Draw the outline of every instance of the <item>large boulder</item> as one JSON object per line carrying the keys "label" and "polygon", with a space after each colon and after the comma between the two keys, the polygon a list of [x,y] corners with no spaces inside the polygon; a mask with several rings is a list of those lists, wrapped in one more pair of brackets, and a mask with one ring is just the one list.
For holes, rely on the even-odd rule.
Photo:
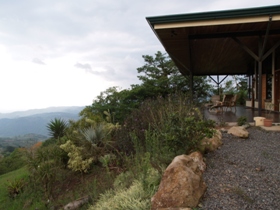
{"label": "large boulder", "polygon": [[220,130],[215,130],[213,136],[210,138],[205,138],[201,141],[200,150],[202,152],[210,152],[214,151],[222,145],[222,134]]}
{"label": "large boulder", "polygon": [[152,198],[152,210],[166,209],[179,208],[196,207],[198,204],[200,199],[204,193],[206,189],[206,184],[204,183],[202,175],[206,167],[205,163],[203,161],[203,155],[199,152],[195,152],[189,155],[181,155],[174,158],[172,162],[167,168],[164,173],[158,190],[156,194]]}
{"label": "large boulder", "polygon": [[228,133],[241,138],[248,138],[249,134],[249,133],[246,129],[245,127],[241,126],[235,126],[231,127],[228,131]]}

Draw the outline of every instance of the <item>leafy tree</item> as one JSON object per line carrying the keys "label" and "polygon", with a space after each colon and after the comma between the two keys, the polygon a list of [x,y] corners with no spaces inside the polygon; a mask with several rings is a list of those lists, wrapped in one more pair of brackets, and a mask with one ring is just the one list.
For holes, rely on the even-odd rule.
{"label": "leafy tree", "polygon": [[[143,55],[143,57],[145,64],[137,69],[139,74],[138,77],[142,84],[133,84],[130,89],[121,90],[119,87],[111,87],[101,93],[93,102],[92,107],[85,107],[87,108],[81,112],[84,114],[90,114],[88,111],[95,114],[102,114],[104,117],[104,112],[109,110],[112,116],[113,122],[122,122],[134,109],[139,107],[144,100],[151,98],[156,98],[159,96],[165,97],[170,94],[178,92],[182,92],[188,94],[190,93],[190,78],[183,76],[170,58],[170,57],[163,53],[157,52],[155,56]],[[194,92],[195,98],[199,101],[207,97],[209,91],[211,86],[208,82],[207,77],[194,77]]]}
{"label": "leafy tree", "polygon": [[67,122],[61,119],[60,119],[54,118],[56,119],[49,121],[51,122],[47,124],[47,128],[51,137],[57,139],[58,139],[64,136],[68,125],[67,126]]}
{"label": "leafy tree", "polygon": [[[142,85],[148,90],[145,93],[149,92],[150,96],[148,98],[160,96],[164,96],[178,92],[188,93],[190,94],[191,87],[190,86],[190,77],[182,75],[169,56],[158,51],[154,57],[148,55],[144,55],[143,57],[146,63],[145,65],[137,69],[138,73],[141,74],[137,77],[144,83]],[[194,76],[193,81],[194,99],[200,101],[208,96],[211,85],[208,83],[209,81],[206,76]]]}
{"label": "leafy tree", "polygon": [[145,65],[137,69],[137,70],[140,75],[138,76],[139,80],[143,82],[144,87],[150,90],[150,96],[160,96],[158,95],[164,96],[172,92],[174,93],[178,90],[183,90],[187,86],[186,82],[186,78],[181,74],[171,59],[167,55],[162,53],[158,51],[155,55],[155,57],[147,55],[142,56],[145,62]]}
{"label": "leafy tree", "polygon": [[102,114],[104,117],[104,112],[109,110],[111,114],[112,117],[112,121],[114,121],[117,109],[118,110],[120,110],[121,102],[123,97],[120,91],[120,88],[115,86],[109,88],[104,91],[102,91],[98,97],[94,100],[92,105],[91,108],[92,112],[96,114]]}

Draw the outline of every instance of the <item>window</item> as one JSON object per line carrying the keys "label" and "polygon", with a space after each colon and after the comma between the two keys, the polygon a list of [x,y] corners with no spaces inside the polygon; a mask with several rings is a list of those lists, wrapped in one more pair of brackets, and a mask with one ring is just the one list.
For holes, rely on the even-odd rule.
{"label": "window", "polygon": [[247,96],[248,99],[252,99],[252,93],[253,87],[252,89],[253,82],[252,84],[253,80],[253,75],[249,75],[247,78],[247,85],[248,89]]}
{"label": "window", "polygon": [[272,99],[272,74],[266,74],[266,99]]}

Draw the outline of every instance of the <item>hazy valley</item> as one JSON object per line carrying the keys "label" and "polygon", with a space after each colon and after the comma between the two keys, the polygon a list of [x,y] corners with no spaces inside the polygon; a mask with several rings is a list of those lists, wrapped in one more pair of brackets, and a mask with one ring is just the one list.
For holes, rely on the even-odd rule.
{"label": "hazy valley", "polygon": [[22,136],[28,134],[35,134],[43,136],[48,137],[48,132],[46,126],[51,120],[55,118],[59,118],[63,119],[67,121],[71,119],[76,121],[79,117],[79,112],[85,107],[50,107],[52,108],[40,109],[31,110],[9,113],[0,113],[0,138],[7,137],[15,137]]}

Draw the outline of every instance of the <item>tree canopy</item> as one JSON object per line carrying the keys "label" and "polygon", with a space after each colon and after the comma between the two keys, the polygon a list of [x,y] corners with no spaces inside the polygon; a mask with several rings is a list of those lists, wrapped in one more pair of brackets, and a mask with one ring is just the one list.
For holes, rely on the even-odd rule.
{"label": "tree canopy", "polygon": [[[138,76],[137,76],[141,82],[140,84],[131,84],[130,89],[122,89],[118,87],[111,87],[100,93],[93,102],[92,105],[85,108],[86,111],[81,111],[82,115],[89,112],[89,111],[96,114],[104,114],[105,111],[109,111],[111,114],[114,122],[122,122],[127,115],[134,109],[138,107],[145,100],[151,98],[155,98],[159,96],[165,97],[170,94],[178,92],[182,92],[186,94],[190,94],[190,78],[181,74],[170,57],[166,54],[159,51],[153,56],[149,55],[142,55],[145,63],[142,67],[137,68]],[[193,86],[194,84],[194,95],[196,100],[200,100],[207,97],[208,94],[211,87],[206,76],[201,77],[194,77]]]}

